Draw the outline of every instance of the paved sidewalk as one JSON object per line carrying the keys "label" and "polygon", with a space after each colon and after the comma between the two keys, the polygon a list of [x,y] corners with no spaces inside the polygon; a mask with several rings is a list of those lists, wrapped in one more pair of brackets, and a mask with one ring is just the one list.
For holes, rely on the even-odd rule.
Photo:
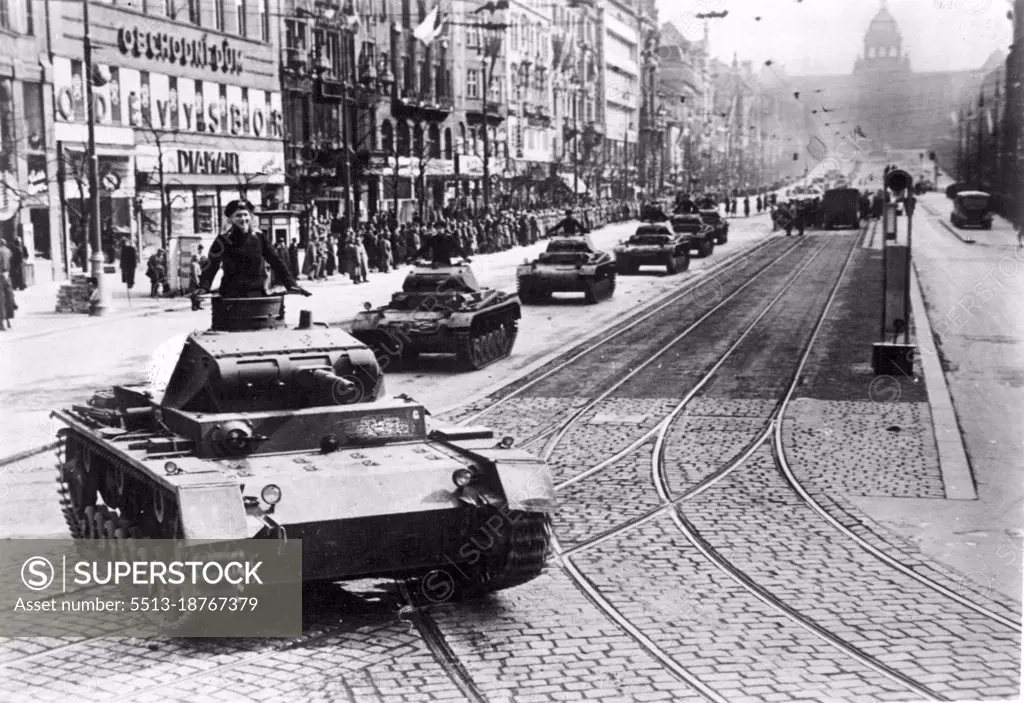
{"label": "paved sidewalk", "polygon": [[190,308],[190,300],[180,297],[166,298],[150,298],[148,294],[148,280],[141,276],[144,285],[137,284],[131,295],[120,279],[120,274],[111,275],[113,305],[106,316],[94,317],[79,313],[59,313],[55,311],[59,288],[68,281],[56,281],[30,286],[25,291],[16,291],[17,312],[10,329],[0,334],[0,343],[43,336],[52,332],[68,330],[101,323],[105,320],[151,315],[161,312]]}

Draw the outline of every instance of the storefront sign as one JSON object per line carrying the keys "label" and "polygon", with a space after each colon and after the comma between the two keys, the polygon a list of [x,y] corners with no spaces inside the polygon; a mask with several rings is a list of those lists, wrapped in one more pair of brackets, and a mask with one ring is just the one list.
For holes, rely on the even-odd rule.
{"label": "storefront sign", "polygon": [[231,47],[227,40],[219,42],[208,42],[201,40],[190,40],[165,33],[153,32],[123,26],[118,29],[118,46],[122,54],[137,57],[143,57],[173,64],[217,71],[228,74],[242,74],[242,51]]}
{"label": "storefront sign", "polygon": [[177,152],[177,169],[179,173],[198,174],[225,174],[236,175],[241,173],[239,155],[235,153],[194,150],[179,150]]}

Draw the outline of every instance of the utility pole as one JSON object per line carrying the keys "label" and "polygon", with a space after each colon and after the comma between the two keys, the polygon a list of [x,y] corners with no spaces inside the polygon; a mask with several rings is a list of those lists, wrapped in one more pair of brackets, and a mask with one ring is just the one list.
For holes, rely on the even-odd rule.
{"label": "utility pole", "polygon": [[95,101],[93,79],[92,46],[90,35],[90,0],[85,0],[83,4],[83,69],[86,86],[86,100],[88,173],[90,208],[90,229],[92,237],[91,273],[97,283],[98,301],[90,307],[90,316],[103,316],[111,310],[111,293],[104,272],[104,257],[102,249],[101,214],[100,209],[98,156],[96,150],[95,119]]}
{"label": "utility pole", "polygon": [[582,83],[578,81],[574,83],[573,94],[573,165],[574,187],[573,200],[574,204],[578,204],[579,194],[579,165],[578,161],[579,155],[579,140],[580,136],[578,126],[578,115],[580,91],[582,87]]}

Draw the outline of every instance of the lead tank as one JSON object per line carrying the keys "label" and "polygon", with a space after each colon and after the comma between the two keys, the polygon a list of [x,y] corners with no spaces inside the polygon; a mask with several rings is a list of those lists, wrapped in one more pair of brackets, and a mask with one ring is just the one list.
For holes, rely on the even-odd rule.
{"label": "lead tank", "polygon": [[476,370],[510,355],[516,339],[521,310],[519,299],[515,294],[481,287],[467,263],[449,265],[417,265],[406,277],[401,291],[394,293],[389,304],[376,308],[367,303],[365,311],[356,316],[350,334],[374,349],[383,364],[410,364],[422,353],[454,355],[459,366],[465,370]]}
{"label": "lead tank", "polygon": [[213,328],[189,336],[164,391],[152,386],[118,386],[96,393],[87,403],[51,413],[61,421],[58,473],[60,502],[71,536],[86,539],[171,538],[222,540],[243,538],[302,539],[304,581],[336,581],[364,577],[418,577],[443,568],[474,591],[504,589],[539,575],[549,546],[549,516],[555,505],[555,493],[546,464],[484,428],[428,428],[426,408],[409,398],[383,398],[384,378],[372,351],[344,331],[313,324],[305,310],[297,328],[285,325],[283,297],[230,300],[213,298]]}

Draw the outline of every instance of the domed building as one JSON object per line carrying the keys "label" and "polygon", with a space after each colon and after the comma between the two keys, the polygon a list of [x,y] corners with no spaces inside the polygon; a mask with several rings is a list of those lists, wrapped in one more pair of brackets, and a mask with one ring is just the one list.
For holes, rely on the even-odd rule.
{"label": "domed building", "polygon": [[973,71],[913,72],[910,55],[904,49],[902,33],[885,0],[881,0],[880,7],[864,32],[861,53],[854,60],[852,73],[845,76],[794,76],[790,84],[805,96],[815,96],[813,101],[804,103],[812,113],[810,123],[813,132],[835,139],[835,131],[847,136],[855,131],[858,139],[869,141],[871,149],[927,149],[948,138],[952,129],[950,113],[957,105],[963,88],[985,72],[985,66]]}

